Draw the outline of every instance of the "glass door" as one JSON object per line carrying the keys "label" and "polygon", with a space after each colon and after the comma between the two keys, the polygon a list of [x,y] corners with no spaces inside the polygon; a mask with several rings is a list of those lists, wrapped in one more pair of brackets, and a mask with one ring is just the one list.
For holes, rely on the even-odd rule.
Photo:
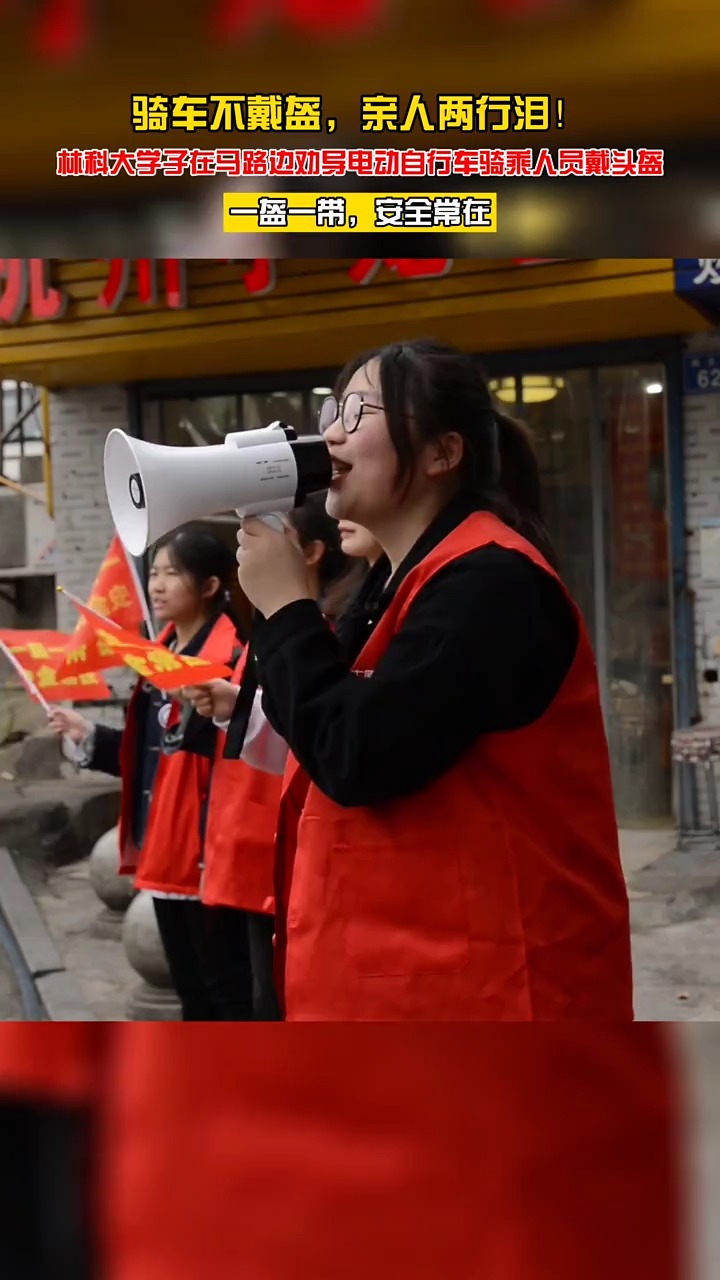
{"label": "glass door", "polygon": [[672,798],[670,743],[673,722],[669,548],[666,484],[665,372],[662,364],[512,375],[492,383],[495,396],[530,427],[541,469],[546,522],[558,555],[562,576],[583,614],[596,652],[612,765],[617,813],[620,826],[645,826],[664,822],[671,818]]}

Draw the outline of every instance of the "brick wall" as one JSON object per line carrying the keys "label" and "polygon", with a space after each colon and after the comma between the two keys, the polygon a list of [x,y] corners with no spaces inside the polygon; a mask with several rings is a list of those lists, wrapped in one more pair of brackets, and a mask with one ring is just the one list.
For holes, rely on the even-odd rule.
{"label": "brick wall", "polygon": [[[93,388],[69,389],[50,393],[49,403],[55,501],[57,582],[83,599],[87,598],[113,533],[113,527],[106,499],[103,472],[103,453],[106,436],[112,428],[128,429],[128,398],[126,390],[118,385]],[[77,611],[59,594],[57,600],[57,624],[60,630],[73,631],[77,621]],[[130,671],[108,672],[107,681],[117,699],[126,698],[133,681]],[[116,721],[118,716],[109,707],[107,720]]]}
{"label": "brick wall", "polygon": [[21,495],[4,487],[0,491],[0,567],[7,568],[22,567],[25,563],[25,524],[24,505],[25,501]]}

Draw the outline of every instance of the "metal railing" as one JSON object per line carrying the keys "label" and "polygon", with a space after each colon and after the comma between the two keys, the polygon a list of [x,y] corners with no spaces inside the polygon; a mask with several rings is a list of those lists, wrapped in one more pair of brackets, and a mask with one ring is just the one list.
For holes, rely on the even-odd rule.
{"label": "metal railing", "polygon": [[[53,495],[47,393],[28,384],[3,379],[0,391],[0,485],[10,489],[41,505],[47,506],[49,514],[53,515]],[[17,479],[9,474],[8,461],[20,463],[25,457],[42,456],[45,493],[43,497],[22,485],[19,467]],[[27,426],[39,413],[40,419],[35,425],[35,430],[28,431]],[[9,403],[12,410],[12,420],[7,423]]]}

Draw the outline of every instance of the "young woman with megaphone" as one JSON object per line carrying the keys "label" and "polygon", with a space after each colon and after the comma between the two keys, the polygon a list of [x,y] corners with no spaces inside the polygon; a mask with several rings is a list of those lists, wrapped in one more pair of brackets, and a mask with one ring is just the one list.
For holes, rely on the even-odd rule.
{"label": "young woman with megaphone", "polygon": [[[247,932],[250,960],[249,985],[245,991],[236,990],[227,1009],[227,1020],[235,1020],[238,1001],[253,1006],[255,1020],[277,1020],[280,1015],[273,974],[274,891],[273,872],[275,836],[287,746],[273,734],[271,748],[263,757],[263,769],[256,768],[242,760],[225,758],[226,734],[218,733],[207,810],[201,895],[208,921],[206,933],[210,949],[215,935],[214,920],[223,915],[238,932]],[[321,501],[311,500],[287,517],[288,532],[292,535],[304,562],[308,593],[324,608],[328,593],[347,573],[350,564],[342,550],[337,523],[328,516]],[[250,650],[246,648],[237,663],[231,681],[214,681],[207,685],[184,689],[183,695],[202,717],[213,718],[218,726],[230,721],[240,696],[251,707],[258,685],[252,665],[248,666]],[[223,963],[221,954],[211,957],[211,966],[216,969]],[[231,974],[226,989],[231,990]],[[202,743],[201,733],[195,740]]]}
{"label": "young woman with megaphone", "polygon": [[356,603],[353,625],[332,634],[307,588],[303,559],[293,541],[255,519],[244,520],[238,554],[240,585],[261,616],[253,640],[264,713],[291,750],[278,826],[276,883],[288,886],[288,901],[277,901],[277,947],[283,967],[288,1020],[547,1020],[571,1018],[633,1019],[628,901],[620,861],[610,770],[594,657],[584,621],[558,575],[541,517],[539,471],[528,437],[520,426],[496,411],[476,358],[429,342],[396,343],[350,362],[320,412],[320,424],[334,464],[327,511],[366,527],[384,548]]}
{"label": "young woman with megaphone", "polygon": [[[226,927],[222,937],[223,964],[215,969],[206,952],[205,922],[199,897],[206,805],[212,760],[185,750],[170,755],[162,748],[169,729],[184,748],[192,745],[194,730],[181,724],[179,698],[171,698],[140,680],[132,694],[124,730],[93,724],[76,711],[53,708],[48,719],[52,728],[75,744],[74,756],[82,767],[122,777],[120,832],[121,873],[133,875],[136,888],[151,891],[163,946],[185,1021],[222,1020],[226,999],[227,973],[234,973],[232,988],[243,987],[250,965],[245,934]],[[156,619],[165,625],[159,640],[183,654],[229,663],[239,648],[235,624],[228,612],[233,554],[218,538],[201,529],[184,528],[164,538],[155,546],[149,577],[149,595]],[[211,952],[216,955],[222,945],[216,935]],[[211,757],[214,733],[209,725],[211,745],[204,753]]]}

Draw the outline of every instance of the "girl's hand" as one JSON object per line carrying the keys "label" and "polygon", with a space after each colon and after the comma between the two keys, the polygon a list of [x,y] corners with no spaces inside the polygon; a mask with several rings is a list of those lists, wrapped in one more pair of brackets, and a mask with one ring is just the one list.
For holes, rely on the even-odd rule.
{"label": "girl's hand", "polygon": [[53,707],[48,714],[48,726],[59,737],[68,736],[73,743],[80,744],[92,730],[92,723],[79,713],[73,710],[69,710],[58,707]]}
{"label": "girl's hand", "polygon": [[239,549],[237,555],[239,584],[253,605],[267,618],[288,604],[301,599],[312,599],[309,585],[306,561],[293,530],[287,528],[283,534],[255,517],[249,517],[243,520],[238,536]]}
{"label": "girl's hand", "polygon": [[232,716],[239,691],[239,687],[224,680],[216,680],[203,685],[190,687],[183,690],[183,697],[190,702],[197,713],[202,716],[223,722],[229,720]]}

